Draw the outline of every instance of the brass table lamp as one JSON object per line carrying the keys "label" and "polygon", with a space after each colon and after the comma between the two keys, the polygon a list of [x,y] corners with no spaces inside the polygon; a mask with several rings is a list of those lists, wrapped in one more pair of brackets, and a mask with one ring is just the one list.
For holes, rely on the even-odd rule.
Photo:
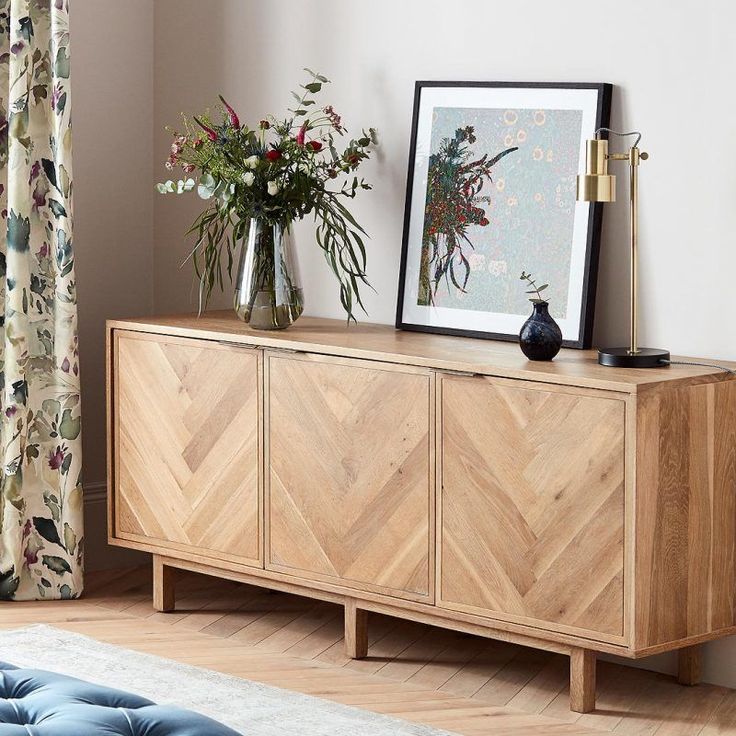
{"label": "brass table lamp", "polygon": [[[589,202],[614,202],[616,198],[615,185],[615,176],[608,173],[608,161],[628,161],[630,173],[630,337],[629,346],[599,349],[598,362],[605,366],[638,368],[663,367],[670,358],[670,353],[666,350],[638,347],[638,257],[638,174],[640,161],[648,159],[648,154],[639,150],[638,145],[642,136],[639,132],[619,133],[606,128],[599,128],[595,134],[595,138],[586,142],[586,172],[577,176],[577,200]],[[638,136],[627,153],[608,153],[608,140],[600,138],[602,131],[623,137]]]}

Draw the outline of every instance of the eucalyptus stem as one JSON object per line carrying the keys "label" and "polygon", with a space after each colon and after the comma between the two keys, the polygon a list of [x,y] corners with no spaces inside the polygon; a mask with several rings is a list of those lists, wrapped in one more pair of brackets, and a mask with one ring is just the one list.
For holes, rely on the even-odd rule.
{"label": "eucalyptus stem", "polygon": [[532,288],[525,293],[530,294],[536,294],[536,298],[530,298],[531,303],[541,303],[546,301],[541,294],[542,291],[548,288],[549,284],[545,283],[538,287],[536,284],[536,280],[532,278],[532,274],[528,274],[523,270],[519,278],[522,280],[526,280]]}

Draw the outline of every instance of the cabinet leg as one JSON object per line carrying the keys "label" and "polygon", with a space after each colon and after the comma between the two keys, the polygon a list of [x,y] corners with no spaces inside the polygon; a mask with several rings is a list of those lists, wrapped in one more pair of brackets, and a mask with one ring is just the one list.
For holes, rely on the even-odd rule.
{"label": "cabinet leg", "polygon": [[175,607],[175,580],[176,570],[165,565],[162,557],[158,555],[153,555],[153,606],[156,611],[165,612],[173,611]]}
{"label": "cabinet leg", "polygon": [[368,652],[368,631],[367,627],[368,617],[368,612],[357,607],[357,601],[349,598],[345,602],[345,641],[346,655],[353,659],[361,659],[366,657]]}
{"label": "cabinet leg", "polygon": [[701,645],[695,645],[678,650],[678,682],[683,685],[691,686],[699,684],[701,679],[702,665],[702,649]]}
{"label": "cabinet leg", "polygon": [[570,709],[575,712],[582,713],[587,713],[595,710],[596,690],[596,653],[588,649],[572,648],[570,656]]}

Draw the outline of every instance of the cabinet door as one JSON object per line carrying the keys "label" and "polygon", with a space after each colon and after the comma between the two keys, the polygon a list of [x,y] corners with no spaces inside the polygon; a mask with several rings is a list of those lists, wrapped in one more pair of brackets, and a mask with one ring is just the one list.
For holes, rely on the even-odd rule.
{"label": "cabinet door", "polygon": [[433,594],[430,567],[433,519],[432,374],[421,369],[315,356],[267,354],[269,395],[268,400],[269,486],[267,493],[267,568],[302,577],[417,600],[427,600]]}
{"label": "cabinet door", "polygon": [[259,467],[259,395],[260,351],[199,340],[116,331],[114,350],[115,494],[115,535],[133,541],[251,565],[261,565]]}
{"label": "cabinet door", "polygon": [[624,502],[624,456],[625,402],[620,398],[608,398],[605,394],[501,379],[446,377],[441,379],[442,483],[440,511],[440,606],[568,633],[594,632],[597,638],[619,642],[623,636]]}

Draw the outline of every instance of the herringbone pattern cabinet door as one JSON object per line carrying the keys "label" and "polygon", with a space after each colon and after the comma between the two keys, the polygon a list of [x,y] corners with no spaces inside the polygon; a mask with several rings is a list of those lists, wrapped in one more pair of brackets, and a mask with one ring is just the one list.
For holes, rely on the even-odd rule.
{"label": "herringbone pattern cabinet door", "polygon": [[262,554],[259,536],[259,420],[258,397],[259,351],[198,340],[118,333],[116,348],[116,471],[116,532],[125,538],[152,543],[162,539],[167,547],[257,565]]}
{"label": "herringbone pattern cabinet door", "polygon": [[615,640],[623,635],[624,427],[625,404],[622,400],[540,387],[523,388],[501,379],[444,377],[441,382],[442,443],[441,548],[441,606],[562,631],[586,630]]}
{"label": "herringbone pattern cabinet door", "polygon": [[269,379],[268,431],[270,464],[268,499],[268,568],[305,577],[424,601],[431,595],[430,556],[433,491],[431,455],[431,379],[430,371],[326,358],[267,355]]}

